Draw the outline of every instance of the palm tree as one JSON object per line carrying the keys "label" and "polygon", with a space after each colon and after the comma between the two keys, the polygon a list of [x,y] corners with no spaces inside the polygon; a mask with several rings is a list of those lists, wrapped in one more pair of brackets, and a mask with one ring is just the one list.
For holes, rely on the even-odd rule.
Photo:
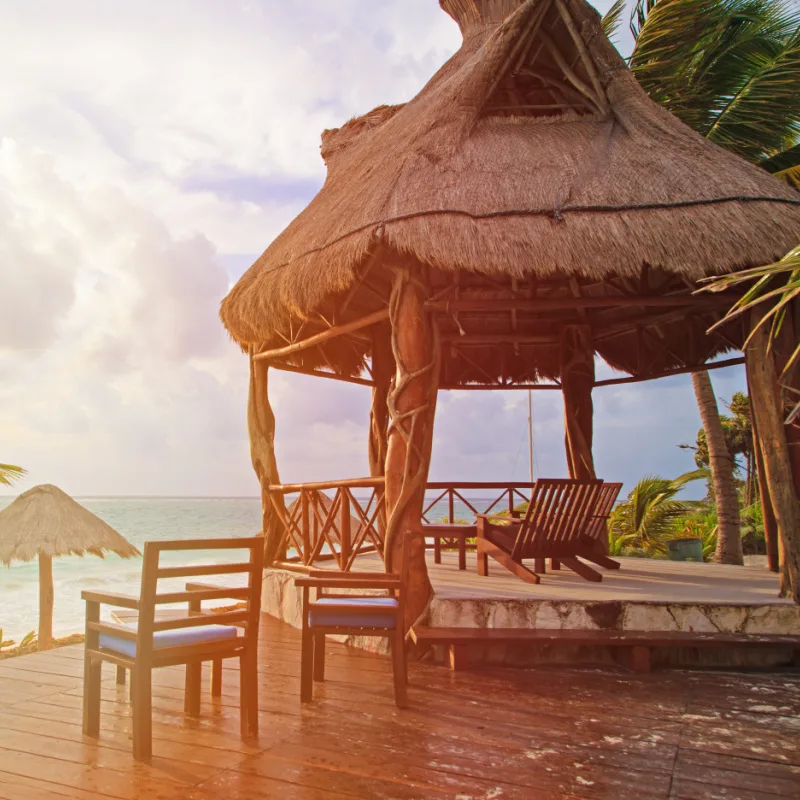
{"label": "palm tree", "polygon": [[26,474],[26,470],[20,467],[8,464],[0,463],[0,484],[9,486],[16,480],[20,479]]}
{"label": "palm tree", "polygon": [[690,482],[707,477],[707,470],[702,469],[686,473],[672,480],[656,476],[644,476],[630,492],[626,500],[616,506],[610,515],[608,525],[611,538],[624,546],[654,550],[663,549],[664,539],[678,532],[686,514],[696,509],[697,503],[675,499],[676,495]]}
{"label": "palm tree", "polygon": [[[638,0],[630,20],[635,46],[629,60],[630,67],[647,94],[709,140],[732,151],[795,186],[800,186],[800,39],[800,7],[787,0]],[[728,563],[742,563],[739,530],[739,510],[733,471],[734,463],[726,446],[712,385],[707,372],[693,374],[693,385],[709,449],[711,471],[719,516],[718,559]],[[621,22],[625,1],[618,0],[603,21],[607,31],[612,34]]]}
{"label": "palm tree", "polygon": [[[743,392],[735,392],[730,402],[725,404],[731,415],[719,414],[728,451],[734,459],[737,478],[740,468],[739,457],[743,457],[744,475],[744,487],[742,503],[746,508],[755,502],[758,489],[756,481],[755,456],[749,396]],[[693,451],[695,462],[698,468],[708,468],[710,463],[705,429],[700,426],[694,445],[680,444],[680,448]]]}
{"label": "palm tree", "polygon": [[692,373],[692,381],[708,446],[709,462],[718,516],[716,560],[721,563],[743,565],[743,558],[740,530],[739,502],[734,477],[735,462],[728,450],[712,384],[707,371]]}

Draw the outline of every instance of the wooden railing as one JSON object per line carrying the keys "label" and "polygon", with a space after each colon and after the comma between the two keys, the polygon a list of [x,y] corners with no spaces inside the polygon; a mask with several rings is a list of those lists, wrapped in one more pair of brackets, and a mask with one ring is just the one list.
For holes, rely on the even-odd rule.
{"label": "wooden railing", "polygon": [[[510,512],[521,503],[528,500],[534,483],[472,482],[457,483],[443,482],[428,482],[426,489],[426,497],[422,515],[423,523],[432,524],[444,521],[440,518],[433,518],[430,514],[436,505],[446,500],[448,510],[446,522],[453,523],[460,521],[473,522],[475,516],[482,514],[499,513],[505,511]],[[457,501],[461,502],[469,511],[470,517],[459,520],[457,516]],[[467,498],[464,492],[479,491],[487,496]]]}
{"label": "wooden railing", "polygon": [[[269,490],[276,512],[284,525],[284,538],[279,551],[285,552],[285,559],[272,565],[307,572],[316,561],[335,560],[340,571],[349,571],[358,553],[378,550],[381,554],[383,541],[381,519],[384,509],[384,480],[380,478],[367,478],[313,483],[269,486]],[[367,497],[357,497],[352,493],[359,490],[370,492]],[[280,496],[284,496],[285,506],[276,501]]]}
{"label": "wooden railing", "polygon": [[[373,551],[383,554],[384,480],[380,477],[323,482],[269,486],[274,508],[283,524],[283,540],[278,550],[286,555],[272,565],[306,573],[319,561],[335,561],[339,570],[349,572],[358,554]],[[432,482],[427,484],[422,518],[423,524],[464,521],[471,523],[476,515],[510,511],[527,499],[534,484],[499,482]],[[445,503],[447,511],[434,516],[434,507]],[[481,493],[476,497],[467,493]],[[282,495],[284,503],[277,502]]]}

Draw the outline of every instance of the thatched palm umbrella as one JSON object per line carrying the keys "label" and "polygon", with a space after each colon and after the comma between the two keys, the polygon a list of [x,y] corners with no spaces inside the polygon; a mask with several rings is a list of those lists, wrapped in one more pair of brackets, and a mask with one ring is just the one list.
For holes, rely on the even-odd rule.
{"label": "thatched palm umbrella", "polygon": [[[407,104],[380,107],[322,136],[322,151],[329,173],[320,192],[242,277],[222,303],[221,320],[242,349],[251,354],[249,421],[252,461],[262,486],[268,563],[278,551],[283,531],[279,496],[268,485],[280,483],[274,454],[274,420],[267,396],[267,367],[337,378],[374,387],[370,458],[374,476],[385,476],[387,517],[386,562],[390,567],[398,532],[418,530],[429,463],[436,395],[438,388],[526,388],[543,377],[558,381],[565,399],[568,460],[573,477],[592,478],[592,395],[595,353],[636,380],[699,369],[713,356],[741,347],[745,334],[740,324],[705,333],[733,301],[728,297],[692,295],[699,279],[779,259],[800,240],[800,194],[758,167],[704,139],[648,97],[603,32],[598,13],[583,0],[440,0],[441,7],[459,23],[464,40],[460,49]],[[411,587],[410,612],[418,611],[429,593],[422,548],[418,542],[410,560],[421,585]]]}
{"label": "thatched palm umbrella", "polygon": [[39,485],[23,493],[0,513],[0,562],[8,566],[13,561],[30,561],[39,556],[39,642],[42,649],[52,645],[53,588],[52,559],[59,556],[92,554],[102,558],[109,551],[125,558],[141,555],[139,551],[105,522],[53,485]]}

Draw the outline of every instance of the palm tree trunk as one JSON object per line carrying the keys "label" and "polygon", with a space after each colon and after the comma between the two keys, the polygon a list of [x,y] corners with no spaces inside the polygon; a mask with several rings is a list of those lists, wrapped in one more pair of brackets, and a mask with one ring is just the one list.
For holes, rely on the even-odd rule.
{"label": "palm tree trunk", "polygon": [[734,463],[726,445],[716,400],[710,378],[706,371],[692,373],[692,380],[703,427],[706,435],[712,479],[717,508],[718,519],[716,560],[721,563],[742,565],[743,561],[740,528],[739,503],[733,473]]}

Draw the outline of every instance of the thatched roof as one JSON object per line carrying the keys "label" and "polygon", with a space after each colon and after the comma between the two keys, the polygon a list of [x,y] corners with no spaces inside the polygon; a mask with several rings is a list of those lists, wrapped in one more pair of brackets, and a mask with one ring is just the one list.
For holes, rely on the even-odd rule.
{"label": "thatched roof", "polygon": [[[367,259],[377,253],[379,262],[402,253],[429,269],[434,284],[444,285],[455,272],[463,275],[462,290],[477,296],[498,287],[562,285],[577,295],[626,294],[629,281],[651,293],[685,291],[699,278],[778,259],[800,240],[800,194],[751,164],[702,138],[648,98],[602,31],[598,13],[582,0],[439,0],[461,26],[464,44],[414,99],[402,106],[381,107],[323,136],[322,153],[329,171],[322,190],[244,275],[223,302],[220,316],[232,336],[244,349],[281,346],[296,331],[299,321],[320,312],[329,320],[341,298],[369,263],[373,291],[361,293],[348,307],[350,317],[381,307],[369,296],[381,293],[382,277]],[[655,369],[666,369],[691,357],[699,362],[731,345],[730,338],[683,345],[677,341],[686,325],[660,321],[660,337],[673,343],[662,352],[635,356]],[[326,364],[341,372],[357,373],[361,363],[351,344],[294,361],[307,366]],[[596,347],[613,365],[635,372],[627,331]],[[480,380],[480,374],[451,367],[453,380]],[[712,318],[704,318],[691,334],[696,340]],[[533,359],[543,364],[549,360],[541,347]],[[531,318],[530,339],[536,339],[535,319]]]}
{"label": "thatched roof", "polygon": [[74,554],[80,556],[90,554],[102,557],[109,551],[125,558],[141,555],[139,551],[104,521],[86,509],[54,485],[40,485],[26,491],[0,512],[0,562],[8,565],[13,561],[30,561],[41,553],[54,557]]}

